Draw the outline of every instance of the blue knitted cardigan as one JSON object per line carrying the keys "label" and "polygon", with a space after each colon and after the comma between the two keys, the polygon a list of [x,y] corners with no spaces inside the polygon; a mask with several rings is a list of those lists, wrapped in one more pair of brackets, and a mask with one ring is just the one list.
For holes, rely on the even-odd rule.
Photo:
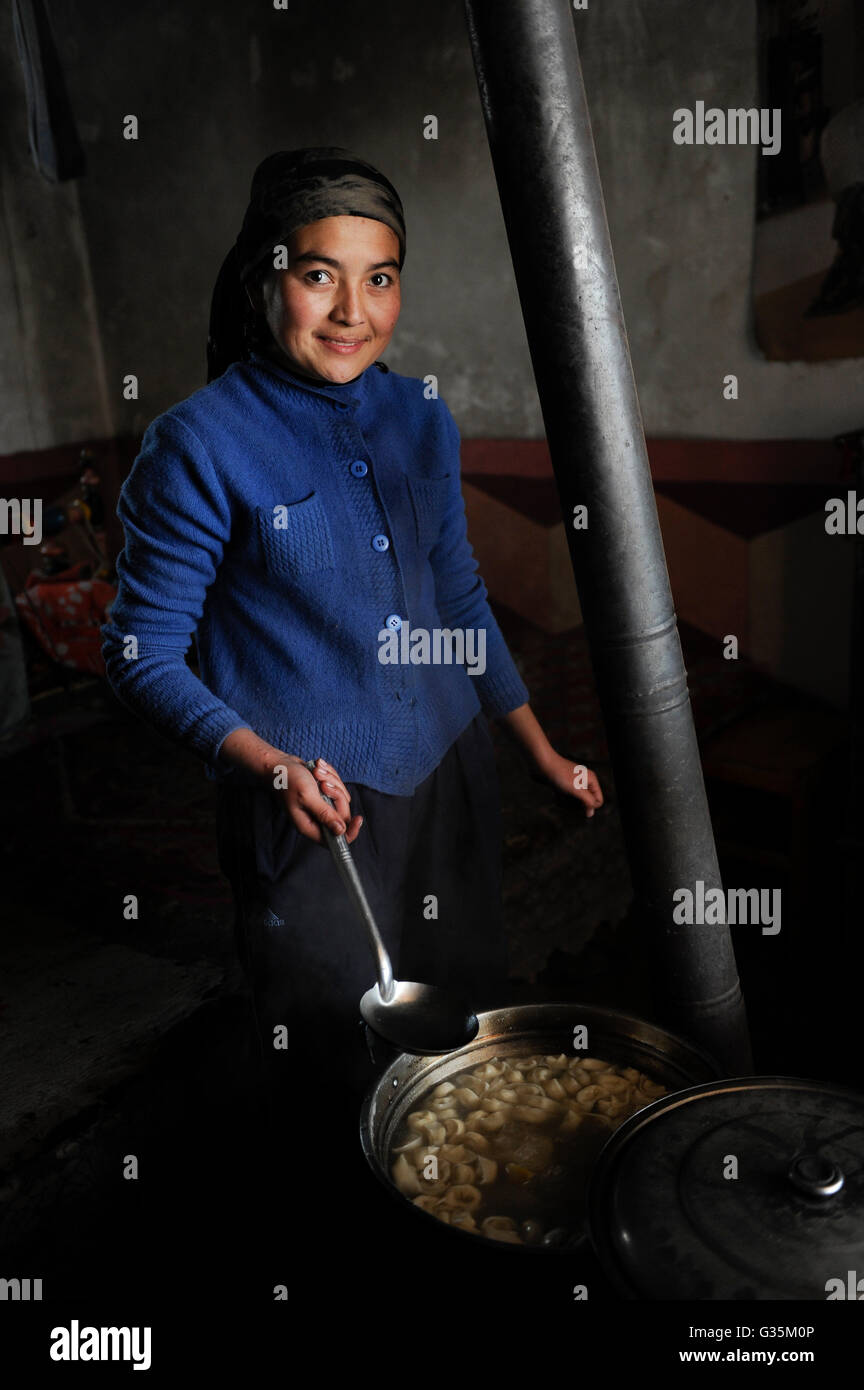
{"label": "blue knitted cardigan", "polygon": [[[245,781],[248,774],[219,759],[220,745],[231,731],[248,727],[284,753],[326,759],[342,777],[397,796],[411,794],[481,709],[492,717],[511,711],[530,698],[487,603],[487,595],[469,542],[461,490],[458,429],[443,399],[429,397],[423,380],[404,376],[375,363],[347,384],[311,383],[255,355],[152,421],[117,503],[126,543],[117,563],[119,589],[101,634],[108,681],[121,702],[164,734],[202,756],[210,779]],[[383,664],[381,632],[419,629],[485,629],[486,669],[472,676],[465,664]],[[200,679],[185,661],[195,638]]]}

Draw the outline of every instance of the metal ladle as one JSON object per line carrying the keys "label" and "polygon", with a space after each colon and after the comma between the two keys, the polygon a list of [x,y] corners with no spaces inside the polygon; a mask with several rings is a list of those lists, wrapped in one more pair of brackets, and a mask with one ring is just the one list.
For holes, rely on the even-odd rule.
{"label": "metal ladle", "polygon": [[[463,1000],[435,986],[416,982],[395,980],[390,959],[366,896],[344,834],[337,836],[323,824],[321,828],[355,909],[365,928],[376,960],[378,982],[361,997],[360,1012],[369,1027],[400,1050],[416,1054],[446,1053],[464,1046],[476,1036],[479,1026],[477,1016]],[[318,786],[324,801],[331,806],[335,803]],[[308,770],[314,771],[315,760],[306,763]]]}

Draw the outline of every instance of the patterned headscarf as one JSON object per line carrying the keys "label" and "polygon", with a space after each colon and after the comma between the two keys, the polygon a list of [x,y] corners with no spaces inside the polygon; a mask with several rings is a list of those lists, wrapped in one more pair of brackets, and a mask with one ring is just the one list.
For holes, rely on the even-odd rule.
{"label": "patterned headscarf", "polygon": [[239,235],[224,260],[213,292],[207,350],[208,382],[221,375],[232,363],[244,359],[256,343],[257,321],[244,287],[262,276],[273,265],[274,247],[287,243],[292,233],[304,226],[330,216],[353,215],[379,220],[390,226],[400,241],[400,269],[405,258],[405,228],[402,204],[394,187],[372,164],[341,147],[312,147],[272,154],[257,167],[251,183],[250,200]]}

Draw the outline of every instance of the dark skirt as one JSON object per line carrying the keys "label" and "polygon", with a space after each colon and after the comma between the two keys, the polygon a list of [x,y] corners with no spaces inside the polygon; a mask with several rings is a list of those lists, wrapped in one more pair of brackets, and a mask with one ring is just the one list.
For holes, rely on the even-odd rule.
{"label": "dark skirt", "polygon": [[[280,795],[269,786],[233,786],[223,783],[218,787],[218,842],[220,867],[231,882],[236,904],[235,931],[239,955],[250,986],[265,1081],[272,1107],[293,1111],[332,1104],[353,1113],[388,1050],[371,1057],[358,1009],[359,999],[376,979],[372,953],[327,847],[317,845],[295,830]],[[502,924],[500,795],[494,750],[486,718],[481,713],[460,735],[437,767],[408,797],[386,794],[348,782],[352,812],[365,818],[351,851],[398,978],[433,983],[462,993],[476,1011],[502,1004],[508,969]]]}

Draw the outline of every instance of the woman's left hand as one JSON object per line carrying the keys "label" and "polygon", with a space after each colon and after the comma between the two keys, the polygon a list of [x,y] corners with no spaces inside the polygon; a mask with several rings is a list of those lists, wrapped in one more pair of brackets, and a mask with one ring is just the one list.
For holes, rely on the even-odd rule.
{"label": "woman's left hand", "polygon": [[539,768],[542,774],[560,791],[580,799],[586,807],[586,818],[593,817],[595,811],[605,803],[600,785],[595,773],[584,765],[576,763],[553,752],[543,762]]}

